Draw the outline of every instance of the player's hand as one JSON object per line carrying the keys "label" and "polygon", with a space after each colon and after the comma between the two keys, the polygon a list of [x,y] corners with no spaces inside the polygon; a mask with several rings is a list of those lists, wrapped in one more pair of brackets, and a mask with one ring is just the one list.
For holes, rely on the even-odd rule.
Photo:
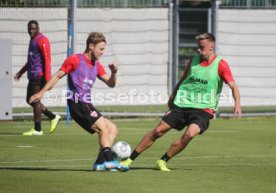
{"label": "player's hand", "polygon": [[109,69],[110,69],[112,73],[116,74],[116,73],[118,69],[118,64],[114,63],[110,64],[109,65]]}
{"label": "player's hand", "polygon": [[43,95],[39,92],[31,96],[29,100],[29,104],[31,104],[38,101],[42,98]]}
{"label": "player's hand", "polygon": [[22,74],[18,72],[18,73],[15,74],[14,79],[15,81],[19,81],[22,75]]}
{"label": "player's hand", "polygon": [[237,118],[241,118],[241,115],[242,113],[240,105],[235,105],[234,108],[234,114]]}

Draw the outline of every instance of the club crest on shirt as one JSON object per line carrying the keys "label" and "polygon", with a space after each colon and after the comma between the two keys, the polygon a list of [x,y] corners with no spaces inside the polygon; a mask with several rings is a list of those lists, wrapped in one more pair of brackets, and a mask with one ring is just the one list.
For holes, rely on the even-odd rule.
{"label": "club crest on shirt", "polygon": [[98,117],[98,113],[95,111],[91,111],[90,116],[95,118]]}
{"label": "club crest on shirt", "polygon": [[86,77],[83,79],[82,89],[83,88],[85,90],[90,90],[91,89],[94,82],[94,81]]}

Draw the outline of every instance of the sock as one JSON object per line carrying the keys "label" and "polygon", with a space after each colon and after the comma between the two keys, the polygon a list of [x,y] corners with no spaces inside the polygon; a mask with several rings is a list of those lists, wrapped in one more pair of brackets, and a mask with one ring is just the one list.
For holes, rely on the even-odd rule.
{"label": "sock", "polygon": [[39,132],[41,131],[41,122],[35,122],[35,128],[34,129]]}
{"label": "sock", "polygon": [[112,161],[114,160],[112,156],[112,152],[110,147],[104,147],[102,150],[104,157],[107,162]]}
{"label": "sock", "polygon": [[170,160],[171,159],[167,154],[166,152],[161,158],[161,160],[165,161],[166,162]]}
{"label": "sock", "polygon": [[52,113],[52,112],[47,109],[46,109],[42,111],[43,114],[51,120],[55,118],[56,116],[56,115]]}
{"label": "sock", "polygon": [[134,161],[140,154],[141,153],[139,153],[135,150],[131,153],[130,158],[130,159]]}
{"label": "sock", "polygon": [[97,164],[101,164],[104,163],[105,159],[104,156],[103,149],[100,149],[98,155],[97,159],[95,163]]}

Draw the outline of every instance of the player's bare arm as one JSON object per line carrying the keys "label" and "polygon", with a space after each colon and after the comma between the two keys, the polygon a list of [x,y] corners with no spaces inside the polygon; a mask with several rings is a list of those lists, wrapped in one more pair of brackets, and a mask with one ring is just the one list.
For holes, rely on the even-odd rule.
{"label": "player's bare arm", "polygon": [[30,104],[39,100],[42,98],[46,91],[50,90],[59,80],[60,79],[66,75],[66,73],[61,70],[60,70],[56,72],[52,77],[41,90],[41,91],[37,93],[32,96],[31,97],[29,101]]}
{"label": "player's bare arm", "polygon": [[18,73],[15,74],[14,79],[15,81],[19,81],[22,75],[19,71]]}
{"label": "player's bare arm", "polygon": [[14,79],[15,81],[19,81],[22,75],[26,72],[27,68],[27,62],[21,69],[20,71],[15,74]]}
{"label": "player's bare arm", "polygon": [[240,100],[240,93],[238,87],[235,82],[229,82],[228,84],[232,91],[232,95],[235,101],[234,110],[234,114],[239,118],[241,117],[241,113],[242,113],[241,109]]}
{"label": "player's bare arm", "polygon": [[117,73],[118,68],[118,64],[116,64],[112,63],[114,64],[109,64],[109,68],[111,72],[111,74],[110,75],[106,74],[106,75],[100,77],[100,81],[101,80],[108,86],[112,88],[115,87],[117,79],[116,73]]}

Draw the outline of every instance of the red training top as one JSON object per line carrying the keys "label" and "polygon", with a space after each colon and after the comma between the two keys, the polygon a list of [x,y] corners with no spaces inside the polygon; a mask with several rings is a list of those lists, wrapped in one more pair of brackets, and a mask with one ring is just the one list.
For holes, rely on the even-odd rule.
{"label": "red training top", "polygon": [[[43,63],[45,69],[44,74],[41,75],[42,77],[43,75],[46,81],[50,80],[51,76],[51,52],[49,40],[44,36],[45,37],[40,38],[37,44],[42,54],[43,58],[44,64]],[[22,74],[27,71],[27,64],[25,64],[20,71]],[[39,34],[38,34],[31,40],[33,41],[37,38]]]}
{"label": "red training top", "polygon": [[40,40],[38,42],[38,46],[42,53],[44,61],[44,66],[45,68],[44,75],[43,75],[46,81],[50,80],[51,76],[51,52],[49,40],[44,36],[45,37],[40,38]]}
{"label": "red training top", "polygon": [[[79,64],[80,60],[79,56],[76,54],[69,56],[64,62],[60,69],[61,70],[67,74],[77,69]],[[98,71],[97,76],[98,78],[103,76],[106,75],[106,72],[104,68],[100,62],[98,62]],[[94,65],[91,60],[86,57],[84,53],[83,56],[85,59],[87,64],[91,65],[92,66]]]}

